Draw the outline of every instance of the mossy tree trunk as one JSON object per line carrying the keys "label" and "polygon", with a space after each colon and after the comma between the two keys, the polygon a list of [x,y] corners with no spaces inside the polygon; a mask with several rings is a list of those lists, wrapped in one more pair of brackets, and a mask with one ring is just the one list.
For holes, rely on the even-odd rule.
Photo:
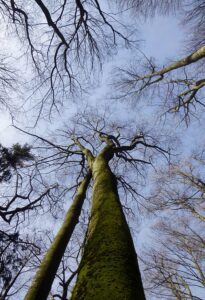
{"label": "mossy tree trunk", "polygon": [[[147,143],[144,136],[141,132],[136,134],[128,144],[120,143],[118,139],[120,135],[115,136],[104,133],[100,133],[96,129],[95,134],[98,134],[100,141],[106,144],[97,156],[81,144],[80,140],[87,141],[81,137],[77,138],[72,136],[73,145],[78,146],[80,152],[74,148],[73,154],[78,154],[82,155],[82,164],[86,160],[92,175],[94,183],[93,190],[91,215],[86,238],[84,250],[79,268],[77,281],[71,296],[71,300],[103,300],[107,299],[112,300],[145,300],[145,297],[143,288],[136,254],[133,242],[128,225],[125,218],[119,198],[117,187],[117,181],[109,166],[109,162],[115,155],[127,163],[133,163],[138,171],[138,164],[151,164],[146,160],[137,158],[129,154],[137,147],[152,148],[160,152],[165,151],[153,143]],[[42,263],[40,268],[26,297],[25,300],[43,300],[47,298],[49,292],[58,267],[72,232],[78,219],[82,205],[82,203],[78,206],[75,202],[73,209],[71,208],[61,229],[51,246]],[[81,199],[83,202],[88,181],[78,192]],[[74,202],[78,201],[78,195]]]}
{"label": "mossy tree trunk", "polygon": [[49,293],[54,279],[58,268],[66,248],[74,229],[78,222],[78,220],[82,207],[85,197],[87,188],[90,181],[91,176],[89,173],[80,184],[75,197],[73,203],[69,209],[66,216],[64,221],[59,231],[47,252],[38,270],[30,288],[24,300],[42,300],[47,299]]}
{"label": "mossy tree trunk", "polygon": [[119,198],[117,188],[117,182],[115,176],[111,171],[108,164],[113,155],[112,150],[112,145],[108,145],[95,159],[93,158],[90,167],[92,167],[92,174],[94,182],[91,217],[88,230],[88,234],[79,270],[78,278],[71,297],[72,300],[103,300],[107,299],[114,300],[144,300],[145,298],[137,258],[129,228],[125,218]]}

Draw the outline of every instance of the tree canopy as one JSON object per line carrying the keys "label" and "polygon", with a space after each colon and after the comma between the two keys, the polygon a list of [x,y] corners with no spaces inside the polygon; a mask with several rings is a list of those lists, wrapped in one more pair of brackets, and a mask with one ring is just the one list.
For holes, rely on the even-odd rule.
{"label": "tree canopy", "polygon": [[[9,119],[9,127],[0,130],[0,299],[73,299],[95,300],[112,299],[147,300],[164,299],[203,299],[205,294],[204,243],[204,199],[205,195],[204,162],[204,69],[205,48],[204,35],[204,18],[205,1],[180,0],[122,0],[118,1],[76,0],[41,1],[37,0],[0,0],[0,22],[2,26],[0,60],[0,112],[2,120]],[[185,33],[185,37],[172,57],[160,59],[149,55],[139,33],[148,25],[155,27],[161,20],[169,23]],[[147,50],[150,54],[154,48],[160,51],[164,42],[162,37],[159,43]],[[174,44],[177,33],[173,31],[169,43]],[[154,32],[156,36],[161,33],[162,28]]]}

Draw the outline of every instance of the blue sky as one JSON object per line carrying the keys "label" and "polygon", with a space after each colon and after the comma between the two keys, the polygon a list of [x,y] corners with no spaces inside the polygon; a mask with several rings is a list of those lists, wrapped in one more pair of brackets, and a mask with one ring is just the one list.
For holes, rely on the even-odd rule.
{"label": "blue sky", "polygon": [[[178,57],[183,54],[183,45],[184,33],[181,27],[177,24],[178,22],[176,18],[172,17],[158,17],[146,23],[139,22],[139,39],[143,40],[140,47],[142,51],[144,51],[147,56],[154,56],[161,64],[166,63],[168,58],[171,59]],[[11,128],[11,119],[8,113],[7,111],[1,112],[0,137],[2,143],[6,145],[10,145],[18,141],[22,143],[25,138],[15,130]],[[94,96],[89,100],[84,101],[86,106],[86,102],[96,105],[96,101],[98,102],[104,93],[107,88],[107,75],[111,69],[114,64],[113,59],[104,66],[104,76],[103,85],[94,91]],[[10,37],[8,40],[3,34],[0,38],[4,40],[3,46],[4,44],[5,51],[9,51],[10,53],[15,52],[16,45],[15,41]],[[124,51],[119,51],[118,55],[114,57],[114,62],[123,62],[127,56],[127,52],[123,50]],[[23,123],[28,124],[29,120],[26,120],[26,114],[20,113],[19,119],[23,121]],[[66,114],[64,114],[65,120],[71,112],[72,115],[73,110],[66,110]],[[117,103],[118,109],[120,109],[120,105],[121,104]],[[123,113],[123,105],[122,107],[122,115]],[[80,108],[82,105],[80,102]]]}

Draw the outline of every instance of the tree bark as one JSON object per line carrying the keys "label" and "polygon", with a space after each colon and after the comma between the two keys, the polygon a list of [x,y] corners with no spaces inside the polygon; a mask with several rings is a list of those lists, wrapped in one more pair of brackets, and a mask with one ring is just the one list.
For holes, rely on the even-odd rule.
{"label": "tree bark", "polygon": [[95,159],[92,165],[92,174],[94,182],[91,215],[86,243],[79,270],[78,278],[71,297],[72,300],[103,300],[107,299],[112,300],[144,300],[145,298],[137,258],[132,239],[120,202],[117,189],[117,182],[115,176],[111,171],[108,164],[108,159],[103,151]]}
{"label": "tree bark", "polygon": [[59,231],[46,254],[38,270],[30,288],[26,295],[25,300],[42,300],[47,299],[49,293],[54,279],[58,268],[66,248],[74,229],[77,224],[85,197],[87,188],[92,174],[88,174],[80,184],[78,188],[77,193],[72,204],[67,213],[64,221]]}

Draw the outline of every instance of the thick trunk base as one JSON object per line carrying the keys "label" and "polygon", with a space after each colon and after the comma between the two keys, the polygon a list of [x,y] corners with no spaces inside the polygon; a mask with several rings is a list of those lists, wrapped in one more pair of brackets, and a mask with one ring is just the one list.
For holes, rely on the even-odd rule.
{"label": "thick trunk base", "polygon": [[117,300],[145,300],[137,259],[132,239],[118,196],[116,180],[107,163],[104,159],[97,157],[93,166],[93,173],[94,181],[92,211],[88,234],[87,241],[80,266],[80,269],[76,284],[71,299],[74,300]]}

